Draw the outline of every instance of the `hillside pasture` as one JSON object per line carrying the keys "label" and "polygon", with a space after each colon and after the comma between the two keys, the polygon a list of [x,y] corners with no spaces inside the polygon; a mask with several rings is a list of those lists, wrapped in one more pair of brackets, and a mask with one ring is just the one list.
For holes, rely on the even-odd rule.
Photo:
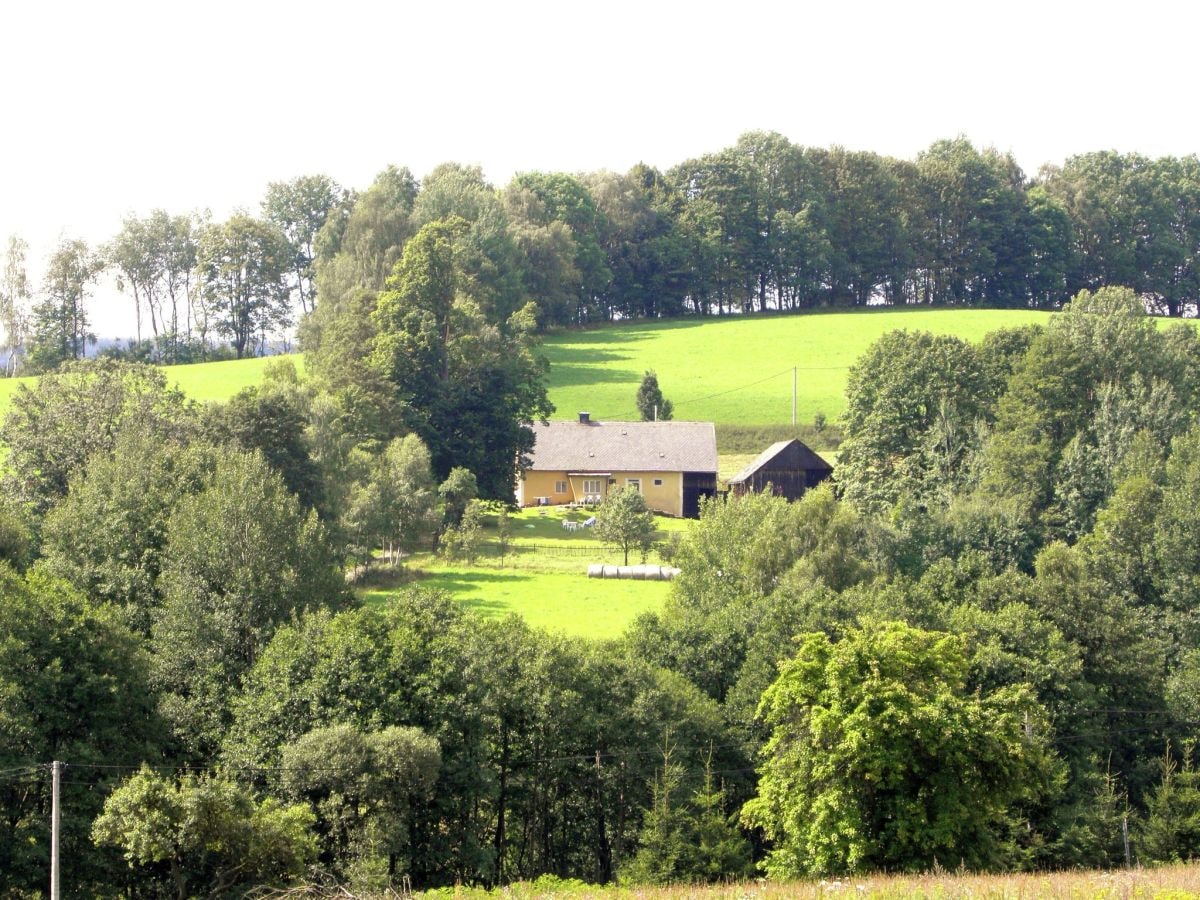
{"label": "hillside pasture", "polygon": [[[198,402],[224,401],[245,388],[260,384],[267,366],[285,361],[293,363],[301,375],[304,371],[303,354],[296,353],[269,357],[252,357],[239,360],[227,360],[162,367],[169,384],[179,388],[187,397]],[[22,384],[32,387],[36,382],[36,375],[18,378],[0,378],[0,418],[6,413],[12,397]]]}
{"label": "hillside pasture", "polygon": [[880,335],[895,329],[924,330],[937,334],[954,334],[975,343],[995,329],[1048,321],[1049,313],[1025,310],[891,309],[695,320],[660,320],[549,334],[542,348],[550,364],[550,398],[556,408],[555,419],[572,419],[583,409],[599,420],[637,419],[634,398],[644,371],[654,369],[665,396],[675,404],[675,419],[734,425],[788,424],[791,420],[792,368],[797,367],[797,422],[810,423],[819,411],[834,422],[844,410],[845,385],[850,366]]}
{"label": "hillside pasture", "polygon": [[[599,420],[637,419],[634,397],[644,371],[654,368],[665,395],[675,406],[675,419],[716,422],[720,426],[783,426],[791,423],[792,367],[797,367],[797,422],[805,426],[820,412],[833,424],[843,412],[846,379],[851,365],[874,340],[890,330],[903,329],[955,335],[976,343],[994,329],[1046,322],[1052,314],[1030,310],[923,309],[905,308],[638,322],[547,334],[541,350],[551,365],[548,384],[555,419],[572,419],[583,409]],[[261,357],[167,367],[168,380],[199,402],[227,399],[243,388],[260,383],[266,366],[273,360],[290,359],[303,374],[303,356],[298,354],[265,358]],[[0,417],[19,383],[31,383],[34,378],[0,379]],[[1159,318],[1158,327],[1168,327],[1182,320]]]}
{"label": "hillside pasture", "polygon": [[245,388],[257,385],[262,381],[264,372],[269,365],[289,361],[295,365],[299,374],[304,375],[303,355],[299,353],[285,355],[189,364],[164,368],[169,383],[175,385],[188,397],[199,402],[223,401]]}

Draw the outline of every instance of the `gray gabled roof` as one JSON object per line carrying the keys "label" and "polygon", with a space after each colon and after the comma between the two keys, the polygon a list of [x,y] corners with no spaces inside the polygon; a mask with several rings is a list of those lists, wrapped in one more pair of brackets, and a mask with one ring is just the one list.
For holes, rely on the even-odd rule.
{"label": "gray gabled roof", "polygon": [[709,422],[592,422],[585,424],[573,421],[531,425],[536,437],[530,470],[586,472],[613,471],[674,471],[716,473],[718,469],[714,424]]}
{"label": "gray gabled roof", "polygon": [[832,467],[821,457],[796,438],[774,443],[764,451],[754,460],[735,475],[729,479],[728,484],[741,483],[750,478],[756,471],[779,458],[777,465],[769,468],[785,468],[791,470],[815,470],[832,471]]}

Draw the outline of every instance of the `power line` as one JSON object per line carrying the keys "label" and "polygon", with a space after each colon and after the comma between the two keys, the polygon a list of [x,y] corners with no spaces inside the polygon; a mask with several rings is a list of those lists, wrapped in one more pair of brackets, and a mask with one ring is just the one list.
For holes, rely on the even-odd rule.
{"label": "power line", "polygon": [[[277,774],[300,770],[313,773],[332,774],[356,772],[361,770],[335,766],[277,765],[206,765],[151,763],[136,764],[98,763],[69,763],[71,770],[91,770],[99,772],[135,772],[144,769],[159,773],[198,774],[242,773],[247,774]],[[1054,745],[1067,744],[1091,739],[1149,732],[1171,727],[1198,727],[1198,721],[1175,719],[1169,711],[1112,707],[1099,707],[1089,712],[1117,716],[1158,716],[1162,721],[1122,728],[1100,727],[1084,731],[1054,735],[1048,742]],[[652,747],[528,758],[517,755],[509,758],[509,764],[518,769],[534,766],[570,763],[593,765],[597,759],[613,762],[650,756],[660,756],[664,751],[663,745],[656,744]],[[724,750],[746,750],[746,744],[743,740],[686,747],[671,746],[667,749],[673,759],[685,759]],[[31,764],[27,766],[0,770],[0,781],[42,783],[51,764]],[[715,769],[714,774],[754,773],[755,768]],[[72,779],[63,783],[78,784],[94,784],[93,780]],[[688,772],[701,770],[684,767]]]}
{"label": "power line", "polygon": [[[72,763],[70,768],[118,772],[127,771],[139,771],[144,768],[155,772],[196,773],[236,772],[250,774],[272,774],[299,770],[322,773],[341,773],[349,770],[339,767],[328,767],[301,765],[284,766],[240,765],[199,766],[183,764],[153,764],[149,763],[131,764]],[[598,753],[592,752],[529,759],[516,756],[509,758],[513,764],[525,766],[575,762],[594,765]],[[629,750],[602,752],[598,754],[602,760],[617,760],[662,754],[662,746],[656,746],[651,749]],[[712,750],[742,749],[745,745],[739,741],[679,749],[675,747],[671,752],[680,754],[706,753]]]}
{"label": "power line", "polygon": [[0,769],[0,776],[3,776],[14,773],[24,773],[33,770],[46,768],[46,764],[38,764],[34,763],[21,766],[4,769]]}

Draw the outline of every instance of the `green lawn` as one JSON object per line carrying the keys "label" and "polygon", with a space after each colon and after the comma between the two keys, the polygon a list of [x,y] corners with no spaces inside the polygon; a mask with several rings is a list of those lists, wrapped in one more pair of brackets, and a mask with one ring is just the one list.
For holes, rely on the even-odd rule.
{"label": "green lawn", "polygon": [[844,388],[849,367],[874,340],[890,330],[903,329],[955,334],[974,342],[998,328],[1048,320],[1049,313],[1019,310],[916,310],[905,309],[647,322],[548,335],[542,348],[550,363],[550,398],[556,408],[555,418],[570,419],[583,409],[599,420],[637,418],[634,397],[644,371],[654,369],[665,396],[675,404],[675,419],[734,425],[785,424],[791,422],[792,368],[797,366],[797,422],[810,423],[818,411],[834,421],[844,409]]}
{"label": "green lawn", "polygon": [[[446,591],[464,606],[486,616],[519,615],[532,626],[593,639],[617,638],[639,613],[660,609],[669,587],[667,583],[610,579],[588,579],[586,575],[526,570],[451,566],[430,566],[420,570],[416,583]],[[367,602],[386,602],[392,590],[368,591],[363,595]]]}
{"label": "green lawn", "polygon": [[300,374],[304,373],[303,356],[298,353],[285,356],[263,357],[175,366],[164,369],[169,381],[179,387],[188,397],[201,402],[226,399],[243,389],[261,383],[264,369],[270,364],[288,360],[296,366]]}
{"label": "green lawn", "polygon": [[[512,516],[513,549],[501,560],[495,545],[494,516],[485,521],[484,535],[488,543],[475,565],[447,563],[426,553],[408,558],[400,578],[385,578],[383,583],[363,588],[359,594],[367,603],[384,603],[404,584],[418,583],[443,590],[468,607],[488,616],[519,615],[531,625],[594,639],[617,638],[641,612],[659,610],[671,586],[666,582],[588,578],[585,571],[590,563],[622,564],[621,554],[597,541],[590,530],[565,531],[562,520],[582,521],[589,513],[554,506],[543,510],[522,510]],[[661,534],[687,529],[688,521],[658,517]],[[661,561],[652,553],[648,562]]]}

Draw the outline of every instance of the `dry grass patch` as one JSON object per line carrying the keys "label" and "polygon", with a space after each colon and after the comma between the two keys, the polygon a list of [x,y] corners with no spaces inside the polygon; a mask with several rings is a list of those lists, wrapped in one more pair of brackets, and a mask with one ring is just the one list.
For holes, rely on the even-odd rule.
{"label": "dry grass patch", "polygon": [[784,883],[761,881],[704,887],[636,888],[601,887],[548,879],[533,883],[512,885],[492,892],[475,889],[444,889],[417,896],[463,900],[487,897],[502,897],[511,900],[538,900],[558,897],[645,900],[781,900],[856,900],[860,898],[883,898],[887,900],[950,900],[954,898],[988,898],[1022,900],[1040,898],[1123,900],[1140,897],[1149,900],[1182,900],[1200,897],[1200,864],[1105,872],[1089,871],[1042,874],[968,875],[939,872],[910,876],[877,876]]}

